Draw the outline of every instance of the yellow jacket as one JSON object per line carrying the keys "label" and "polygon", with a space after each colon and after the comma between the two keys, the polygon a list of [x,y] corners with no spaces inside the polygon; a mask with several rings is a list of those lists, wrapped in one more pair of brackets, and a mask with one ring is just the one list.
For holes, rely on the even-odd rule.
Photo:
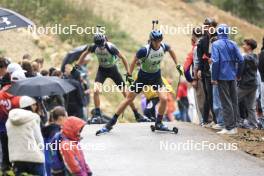
{"label": "yellow jacket", "polygon": [[[157,92],[152,89],[152,87],[149,88],[151,89],[145,89],[149,91],[143,91],[143,93],[145,96],[147,100],[148,100],[158,97],[158,96]],[[176,94],[173,88],[169,83],[163,76],[162,79],[162,80],[167,90],[174,95],[176,95]]]}

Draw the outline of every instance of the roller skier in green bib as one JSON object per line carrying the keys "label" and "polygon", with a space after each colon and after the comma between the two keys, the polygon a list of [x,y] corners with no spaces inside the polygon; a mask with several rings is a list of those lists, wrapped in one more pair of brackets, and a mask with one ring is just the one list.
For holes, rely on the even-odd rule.
{"label": "roller skier in green bib", "polygon": [[101,129],[95,134],[98,135],[104,133],[109,132],[116,123],[120,115],[142,90],[145,85],[150,85],[153,89],[157,91],[160,101],[160,105],[158,109],[158,112],[154,128],[156,128],[153,130],[170,131],[162,122],[163,116],[165,112],[166,108],[167,100],[167,91],[162,82],[160,64],[163,59],[166,52],[168,51],[176,66],[176,68],[180,75],[184,74],[182,66],[178,64],[176,56],[174,52],[169,45],[162,42],[163,38],[163,33],[159,30],[156,29],[151,31],[149,39],[149,44],[141,48],[137,51],[136,55],[132,61],[127,77],[132,80],[132,74],[136,64],[138,61],[140,64],[140,69],[137,78],[129,88],[129,92],[125,100],[121,102],[111,120]]}
{"label": "roller skier in green bib", "polygon": [[[91,53],[94,53],[98,59],[99,65],[95,80],[94,87],[94,93],[95,115],[91,118],[91,123],[101,123],[102,121],[102,117],[100,107],[100,98],[99,96],[100,92],[100,88],[104,83],[107,78],[108,78],[112,79],[117,86],[121,88],[122,88],[122,92],[125,97],[126,97],[127,93],[123,86],[125,86],[125,83],[119,71],[117,66],[117,62],[119,58],[121,59],[128,74],[128,71],[129,67],[125,57],[123,55],[118,49],[115,45],[110,42],[108,42],[106,37],[105,35],[100,33],[96,33],[94,36],[94,44],[89,47],[88,48],[80,57],[79,60],[79,64],[81,65],[87,55]],[[151,120],[141,115],[137,110],[133,102],[130,102],[129,106],[130,105],[135,117],[136,121],[139,122],[150,122]],[[131,80],[126,80],[129,81]]]}

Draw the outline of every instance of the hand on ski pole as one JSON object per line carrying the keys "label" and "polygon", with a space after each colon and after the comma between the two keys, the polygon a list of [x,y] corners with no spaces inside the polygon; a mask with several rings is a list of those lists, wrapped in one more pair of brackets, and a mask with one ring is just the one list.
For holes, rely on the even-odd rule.
{"label": "hand on ski pole", "polygon": [[176,67],[176,68],[180,75],[181,77],[184,73],[184,70],[182,65],[178,64]]}
{"label": "hand on ski pole", "polygon": [[126,78],[126,82],[130,83],[128,84],[131,85],[132,85],[134,81],[133,77],[131,77],[133,76],[127,73],[126,75],[125,73]]}

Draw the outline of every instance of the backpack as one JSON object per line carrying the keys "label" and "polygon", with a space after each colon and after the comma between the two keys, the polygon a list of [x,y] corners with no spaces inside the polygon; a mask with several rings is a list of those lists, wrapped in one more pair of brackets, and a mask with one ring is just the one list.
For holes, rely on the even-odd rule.
{"label": "backpack", "polygon": [[49,145],[49,153],[51,161],[51,172],[52,174],[56,174],[65,172],[66,168],[61,155],[59,149],[59,145],[61,141],[63,138],[61,134],[61,132],[59,132],[55,134],[55,135],[52,139]]}

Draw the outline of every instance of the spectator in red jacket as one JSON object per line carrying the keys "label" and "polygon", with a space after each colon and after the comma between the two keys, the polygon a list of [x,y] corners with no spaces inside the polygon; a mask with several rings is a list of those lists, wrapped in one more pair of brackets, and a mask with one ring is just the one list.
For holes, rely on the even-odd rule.
{"label": "spectator in red jacket", "polygon": [[70,174],[77,176],[91,176],[92,174],[91,170],[90,169],[85,160],[85,158],[82,150],[79,143],[80,139],[81,139],[80,134],[82,130],[86,123],[85,121],[79,118],[71,116],[72,117],[68,117],[63,123],[62,128],[61,134],[62,132],[62,139],[60,145],[60,152],[63,159],[65,165]]}
{"label": "spectator in red jacket", "polygon": [[189,103],[187,95],[188,87],[188,85],[186,81],[182,79],[181,79],[178,87],[177,94],[178,107],[180,112],[180,117],[182,121],[189,122],[191,121],[189,116],[188,113]]}

